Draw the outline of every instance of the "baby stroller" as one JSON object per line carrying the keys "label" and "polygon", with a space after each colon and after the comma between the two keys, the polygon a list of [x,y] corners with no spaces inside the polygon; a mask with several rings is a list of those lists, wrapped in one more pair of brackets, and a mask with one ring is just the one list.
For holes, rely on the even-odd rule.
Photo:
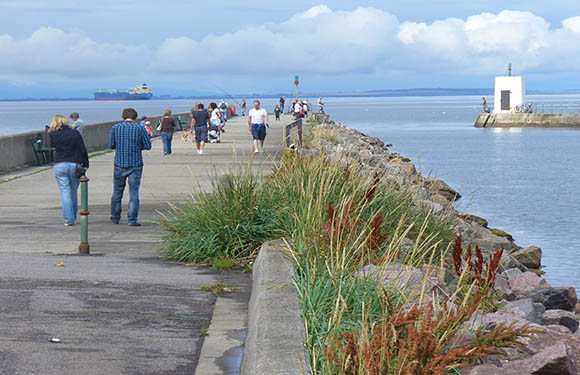
{"label": "baby stroller", "polygon": [[220,143],[221,141],[221,127],[218,125],[213,124],[215,123],[211,123],[208,130],[208,137],[209,143]]}

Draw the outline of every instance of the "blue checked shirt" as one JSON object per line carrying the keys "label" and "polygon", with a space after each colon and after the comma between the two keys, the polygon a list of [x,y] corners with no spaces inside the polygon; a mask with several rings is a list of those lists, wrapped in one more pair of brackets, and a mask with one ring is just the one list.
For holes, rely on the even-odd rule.
{"label": "blue checked shirt", "polygon": [[143,166],[142,150],[150,150],[152,146],[149,135],[144,127],[132,121],[125,121],[114,125],[111,130],[110,137],[109,147],[116,150],[115,161],[115,166],[127,168]]}

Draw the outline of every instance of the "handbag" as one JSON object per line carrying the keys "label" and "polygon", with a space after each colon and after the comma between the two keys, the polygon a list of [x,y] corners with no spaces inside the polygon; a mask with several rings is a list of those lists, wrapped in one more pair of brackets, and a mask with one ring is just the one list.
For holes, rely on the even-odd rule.
{"label": "handbag", "polygon": [[77,165],[75,171],[75,176],[78,180],[79,179],[84,176],[85,176],[86,172],[83,166]]}

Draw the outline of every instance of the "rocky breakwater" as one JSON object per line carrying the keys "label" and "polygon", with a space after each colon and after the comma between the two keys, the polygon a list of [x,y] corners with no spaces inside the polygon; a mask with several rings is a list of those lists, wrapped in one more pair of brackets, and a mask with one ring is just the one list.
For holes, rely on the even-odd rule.
{"label": "rocky breakwater", "polygon": [[[516,374],[521,375],[532,374],[539,375],[543,374],[576,375],[580,364],[580,305],[574,288],[553,286],[541,277],[541,264],[542,250],[535,246],[524,248],[517,245],[513,237],[500,229],[490,228],[487,221],[483,218],[458,211],[454,204],[462,195],[443,181],[423,177],[416,169],[411,160],[389,150],[383,141],[337,123],[314,124],[312,152],[323,152],[333,159],[341,159],[349,163],[357,163],[360,168],[376,171],[392,184],[411,191],[417,206],[422,207],[447,216],[453,224],[456,234],[461,236],[464,245],[479,246],[484,255],[503,249],[495,287],[499,308],[493,313],[480,313],[470,323],[474,329],[483,324],[491,326],[505,323],[520,327],[526,325],[535,332],[529,338],[525,338],[525,346],[517,349],[500,350],[500,354],[488,357],[487,362],[465,371],[464,374]],[[426,274],[433,271],[426,265],[421,268],[392,264],[392,270],[380,270],[386,284],[392,283],[410,285],[421,282]],[[360,271],[361,275],[367,275],[377,266],[369,265]],[[440,282],[449,283],[452,278],[443,270]],[[407,239],[405,246],[412,248],[414,244],[412,239]]]}

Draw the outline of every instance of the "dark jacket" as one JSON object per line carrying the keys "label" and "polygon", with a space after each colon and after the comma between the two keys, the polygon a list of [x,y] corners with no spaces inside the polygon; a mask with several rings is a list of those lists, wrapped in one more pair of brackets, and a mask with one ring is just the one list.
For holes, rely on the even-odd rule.
{"label": "dark jacket", "polygon": [[161,127],[161,132],[174,132],[177,127],[176,125],[176,121],[177,120],[172,117],[164,117],[162,118]]}
{"label": "dark jacket", "polygon": [[84,144],[83,138],[79,132],[69,127],[63,127],[62,129],[55,131],[49,133],[51,144],[56,150],[53,161],[55,162],[71,162],[81,164],[83,167],[88,168],[89,164],[88,154]]}

